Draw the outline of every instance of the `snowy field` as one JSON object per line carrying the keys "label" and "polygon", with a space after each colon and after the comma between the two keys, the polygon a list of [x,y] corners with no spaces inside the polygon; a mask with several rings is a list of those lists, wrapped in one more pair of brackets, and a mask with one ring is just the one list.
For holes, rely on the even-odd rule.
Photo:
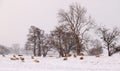
{"label": "snowy field", "polygon": [[[63,58],[49,57],[44,58],[42,57],[35,57],[35,59],[30,59],[32,58],[29,56],[22,56],[25,58],[25,62],[23,62],[19,60],[10,60],[10,57],[12,57],[12,55],[8,55],[4,57],[2,56],[0,56],[0,71],[120,71],[120,56],[118,53],[117,55],[113,55],[112,57],[103,56],[99,57],[91,56],[84,56],[84,59],[82,60],[80,60],[80,57],[74,58],[73,56],[69,58],[67,59],[69,60],[64,61]],[[36,59],[40,61],[39,63],[34,62],[34,60],[36,60]]]}

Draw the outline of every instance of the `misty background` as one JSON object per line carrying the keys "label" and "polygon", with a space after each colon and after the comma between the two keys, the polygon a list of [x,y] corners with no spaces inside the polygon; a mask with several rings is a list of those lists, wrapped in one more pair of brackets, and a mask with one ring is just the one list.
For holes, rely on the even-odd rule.
{"label": "misty background", "polygon": [[34,25],[44,30],[45,30],[46,33],[49,33],[49,31],[53,30],[56,25],[57,25],[58,21],[57,14],[60,9],[66,9],[68,8],[70,4],[77,2],[86,8],[88,12],[87,13],[92,16],[96,23],[100,25],[103,24],[108,26],[106,27],[112,27],[116,26],[120,27],[120,4],[120,0],[49,0],[51,1],[45,0],[0,0],[0,44],[7,46],[9,46],[9,47],[16,43],[20,44],[20,47],[24,47],[24,45],[27,39],[28,30],[31,25]]}

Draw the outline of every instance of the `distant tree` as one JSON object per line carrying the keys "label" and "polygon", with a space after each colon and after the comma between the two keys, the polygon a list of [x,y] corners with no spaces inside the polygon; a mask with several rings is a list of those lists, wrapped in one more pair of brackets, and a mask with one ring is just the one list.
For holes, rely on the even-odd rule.
{"label": "distant tree", "polygon": [[[36,46],[37,42],[36,44],[37,37],[36,33],[35,30],[36,32],[36,27],[35,26],[31,26],[29,30],[29,34],[26,36],[28,36],[28,40],[26,45],[30,45],[33,47],[33,53],[35,57],[36,55]],[[28,48],[27,46],[25,47]]]}
{"label": "distant tree", "polygon": [[25,44],[25,50],[33,50],[33,48],[31,47],[33,47],[30,41],[27,41]]}
{"label": "distant tree", "polygon": [[107,48],[108,52],[108,56],[111,56],[112,54],[112,52],[116,45],[116,43],[120,34],[119,30],[116,28],[115,28],[112,30],[111,31],[103,27],[98,29],[99,30],[101,35],[101,39],[104,41],[105,45]]}
{"label": "distant tree", "polygon": [[73,35],[77,45],[77,54],[80,54],[81,49],[83,46],[84,36],[87,31],[90,31],[88,30],[92,27],[93,23],[93,20],[92,22],[91,17],[87,17],[86,13],[86,9],[82,7],[78,4],[76,3],[77,4],[73,4],[69,6],[69,10],[68,11],[60,10],[58,14],[59,19],[59,23],[65,24],[66,27],[67,25],[68,30],[73,33]]}
{"label": "distant tree", "polygon": [[20,45],[17,43],[13,44],[12,43],[11,52],[11,53],[16,54],[20,54]]}
{"label": "distant tree", "polygon": [[[33,54],[34,54],[34,56],[38,55],[38,56],[41,56],[41,53],[42,51],[41,48],[42,48],[42,45],[43,43],[42,43],[43,39],[42,39],[44,35],[44,31],[34,26],[31,26],[30,29],[29,29],[28,40],[27,40],[27,43],[25,44],[26,45],[26,49],[33,49]],[[37,51],[38,51],[38,52]],[[37,54],[38,53],[38,54]]]}
{"label": "distant tree", "polygon": [[0,54],[4,55],[5,54],[9,54],[10,53],[10,49],[9,48],[2,45],[0,45]]}

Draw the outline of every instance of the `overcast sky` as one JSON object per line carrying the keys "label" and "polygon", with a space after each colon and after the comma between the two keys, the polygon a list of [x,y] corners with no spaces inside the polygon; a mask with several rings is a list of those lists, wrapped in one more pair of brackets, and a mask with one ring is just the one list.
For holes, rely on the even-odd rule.
{"label": "overcast sky", "polygon": [[87,9],[89,15],[91,15],[94,20],[99,24],[103,24],[109,26],[109,27],[116,26],[120,27],[120,0],[0,0],[0,44],[7,46],[10,46],[15,43],[18,43],[23,47],[26,41],[29,27],[32,25],[34,25],[44,30],[45,30],[46,33],[49,33],[49,31],[54,29],[55,25],[57,25],[57,12],[58,14],[59,9],[67,9],[70,4],[75,3],[77,2],[83,6]]}

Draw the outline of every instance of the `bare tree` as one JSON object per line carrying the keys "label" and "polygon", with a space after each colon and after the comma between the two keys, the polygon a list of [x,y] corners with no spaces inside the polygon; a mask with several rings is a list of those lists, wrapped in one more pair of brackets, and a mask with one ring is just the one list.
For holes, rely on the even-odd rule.
{"label": "bare tree", "polygon": [[57,51],[58,49],[59,55],[60,56],[64,57],[65,55],[64,54],[64,50],[62,46],[62,37],[63,33],[62,35],[63,31],[63,27],[61,26],[58,27],[57,26],[55,30],[51,32],[52,35],[54,40],[53,41],[53,46],[56,47]]}
{"label": "bare tree", "polygon": [[33,53],[35,57],[36,55],[36,42],[37,36],[35,32],[36,28],[35,26],[31,26],[29,30],[29,34],[27,35],[28,37],[28,43],[27,41],[26,46],[27,44],[26,48],[30,47],[28,45],[31,45],[33,48]]}
{"label": "bare tree", "polygon": [[74,50],[76,50],[76,43],[74,37],[73,39],[73,34],[70,32],[63,32],[62,39],[62,44],[64,48],[64,52],[65,56]]}
{"label": "bare tree", "polygon": [[99,30],[102,36],[101,37],[102,40],[104,41],[108,51],[108,56],[111,56],[112,54],[112,50],[115,46],[117,41],[120,34],[119,30],[116,28],[115,28],[111,31],[110,31],[107,29],[103,27],[104,28],[99,28]]}
{"label": "bare tree", "polygon": [[77,47],[77,54],[80,54],[81,49],[83,46],[84,36],[86,32],[90,29],[93,23],[92,24],[93,20],[92,22],[91,17],[87,17],[86,13],[86,9],[82,7],[78,4],[77,3],[69,6],[69,11],[60,10],[58,14],[59,19],[59,23],[65,24],[69,30],[73,33],[74,37],[75,41],[76,39]]}
{"label": "bare tree", "polygon": [[51,41],[52,39],[51,35],[47,34],[44,36],[43,44],[42,48],[43,56],[44,58],[47,54],[49,50],[50,52],[51,47],[52,49],[52,45]]}
{"label": "bare tree", "polygon": [[36,43],[37,42],[38,54],[38,56],[41,56],[42,55],[41,51],[42,52],[43,43],[44,37],[44,31],[38,28],[36,28],[37,39]]}
{"label": "bare tree", "polygon": [[[31,26],[29,30],[28,39],[27,43],[25,44],[27,49],[31,49],[32,48],[33,49],[33,53],[35,57],[36,55],[41,56],[41,53],[42,51],[41,48],[42,48],[42,44],[43,44],[42,41],[43,41],[44,31],[34,26]],[[33,48],[32,47],[33,47]],[[38,51],[38,52],[37,52]]]}
{"label": "bare tree", "polygon": [[69,52],[76,49],[76,42],[74,38],[73,37],[73,33],[68,30],[65,25],[60,25],[57,27],[56,28],[54,31],[53,30],[51,34],[53,35],[53,40],[54,44],[53,42],[54,47],[56,47],[56,48],[59,53],[59,55],[63,57],[63,56],[67,56],[65,55],[71,53]]}

